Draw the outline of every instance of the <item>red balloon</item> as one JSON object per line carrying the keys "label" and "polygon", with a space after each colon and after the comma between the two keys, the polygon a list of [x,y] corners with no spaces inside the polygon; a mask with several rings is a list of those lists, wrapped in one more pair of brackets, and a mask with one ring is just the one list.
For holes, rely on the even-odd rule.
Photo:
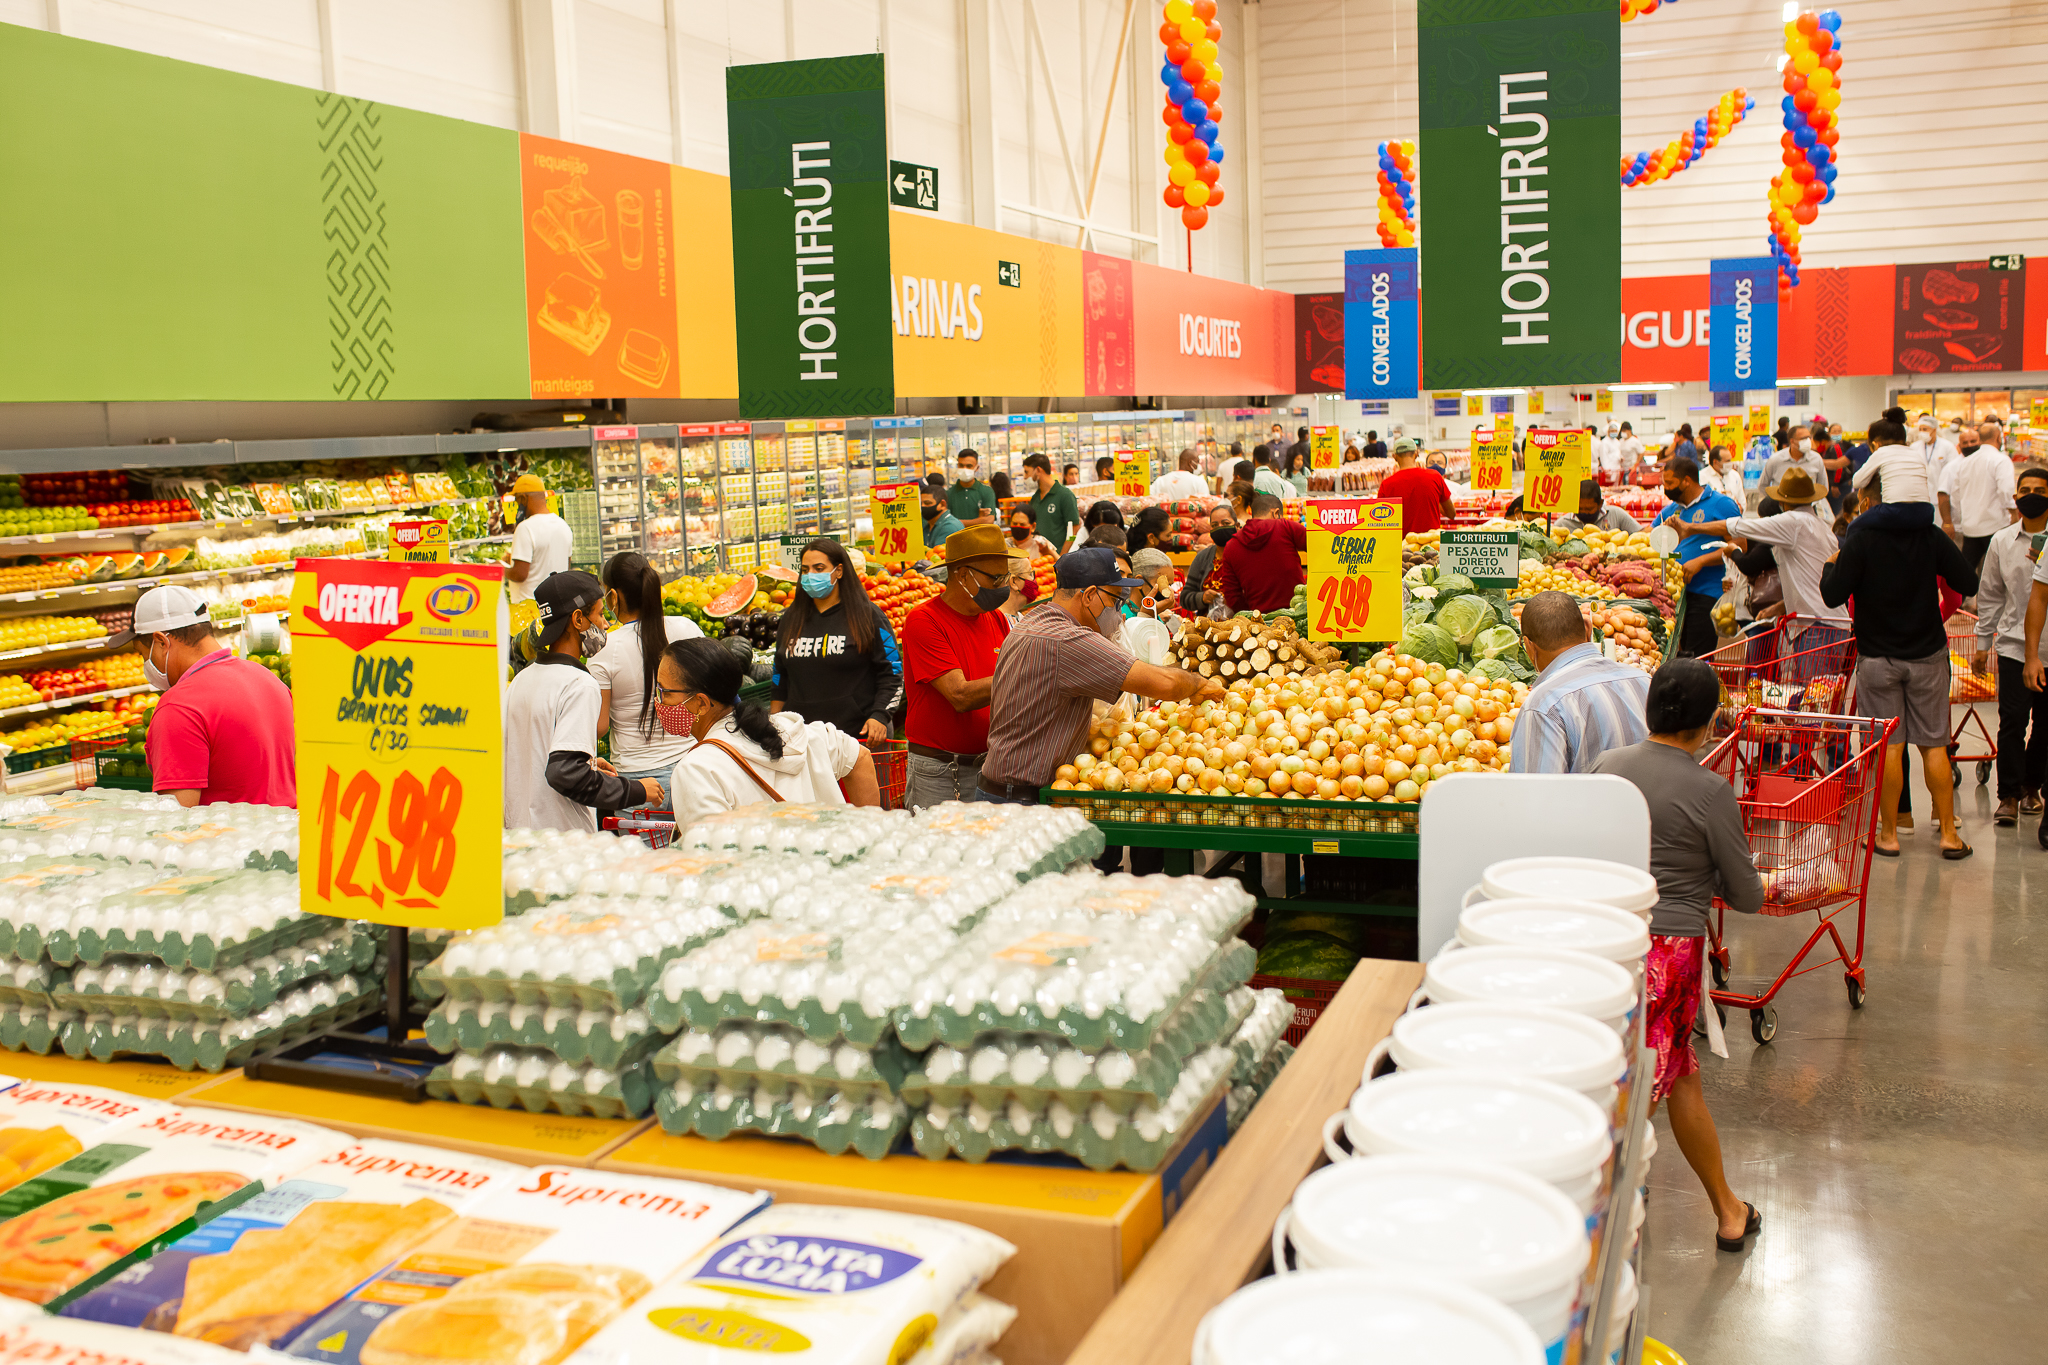
{"label": "red balloon", "polygon": [[1811,12],[1804,12],[1797,17],[1796,24],[1798,30],[1809,37],[1818,32],[1820,27],[1817,16]]}
{"label": "red balloon", "polygon": [[1832,127],[1820,131],[1817,136],[1818,141],[1832,149],[1837,145],[1840,139],[1839,129]]}
{"label": "red balloon", "polygon": [[1198,138],[1190,140],[1185,146],[1185,158],[1191,166],[1199,167],[1208,161],[1209,151],[1207,144]]}
{"label": "red balloon", "polygon": [[1209,205],[1213,207],[1222,203],[1225,196],[1224,190],[1220,188],[1212,188],[1209,198]]}
{"label": "red balloon", "polygon": [[1215,101],[1208,101],[1208,119],[1219,124],[1223,123],[1223,114]]}
{"label": "red balloon", "polygon": [[1193,0],[1192,8],[1193,16],[1207,23],[1215,19],[1217,12],[1217,6],[1214,0]]}
{"label": "red balloon", "polygon": [[1192,47],[1187,41],[1178,39],[1166,48],[1166,61],[1176,66],[1180,66],[1187,62],[1192,57]]}
{"label": "red balloon", "polygon": [[1161,115],[1163,123],[1170,127],[1185,122],[1181,114],[1178,106],[1169,101],[1164,107]]}
{"label": "red balloon", "polygon": [[1794,107],[1802,112],[1812,112],[1817,106],[1817,95],[1811,90],[1802,89],[1794,94]]}
{"label": "red balloon", "polygon": [[1792,132],[1788,130],[1781,134],[1781,147],[1789,150],[1796,147],[1796,140]]}
{"label": "red balloon", "polygon": [[1794,167],[1807,164],[1807,159],[1802,151],[1795,146],[1785,149],[1781,154],[1783,163],[1789,167]]}
{"label": "red balloon", "polygon": [[1817,28],[1808,38],[1809,46],[1817,53],[1827,53],[1833,48],[1833,34],[1825,28]]}
{"label": "red balloon", "polygon": [[1171,22],[1164,22],[1159,29],[1159,36],[1162,43],[1169,45],[1181,40],[1179,26]]}
{"label": "red balloon", "polygon": [[1220,86],[1215,80],[1211,79],[1198,83],[1195,87],[1195,96],[1206,104],[1212,104],[1220,95]]}
{"label": "red balloon", "polygon": [[1840,53],[1831,51],[1825,54],[1821,59],[1820,65],[1831,72],[1838,72],[1842,64],[1842,57]]}
{"label": "red balloon", "polygon": [[1173,142],[1185,145],[1194,139],[1194,129],[1184,122],[1169,129],[1169,137]]}
{"label": "red balloon", "polygon": [[1197,179],[1213,187],[1220,177],[1220,166],[1212,161],[1205,161],[1196,168]]}
{"label": "red balloon", "polygon": [[1787,66],[1783,86],[1786,93],[1795,95],[1806,89],[1805,75]]}
{"label": "red balloon", "polygon": [[1793,207],[1792,212],[1796,221],[1804,225],[1813,223],[1817,218],[1817,209],[1813,203],[1801,203]]}
{"label": "red balloon", "polygon": [[1207,24],[1205,35],[1209,41],[1218,42],[1222,36],[1222,29],[1220,25],[1212,20]]}
{"label": "red balloon", "polygon": [[1198,230],[1204,227],[1208,220],[1208,210],[1204,207],[1188,205],[1182,208],[1181,214],[1184,225],[1190,230]]}
{"label": "red balloon", "polygon": [[1191,57],[1180,66],[1181,77],[1191,85],[1197,84],[1207,79],[1209,73],[1205,64]]}
{"label": "red balloon", "polygon": [[1814,175],[1813,167],[1803,158],[1799,163],[1792,165],[1790,173],[1792,178],[1802,183],[1810,182]]}
{"label": "red balloon", "polygon": [[1181,186],[1169,183],[1164,192],[1164,200],[1169,207],[1180,208],[1185,206],[1184,190]]}

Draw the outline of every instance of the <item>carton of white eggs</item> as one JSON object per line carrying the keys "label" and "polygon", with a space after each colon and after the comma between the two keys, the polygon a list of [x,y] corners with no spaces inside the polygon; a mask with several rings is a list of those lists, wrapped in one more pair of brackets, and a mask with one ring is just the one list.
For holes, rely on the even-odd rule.
{"label": "carton of white eggs", "polygon": [[816,1041],[789,1024],[731,1021],[709,1029],[686,1029],[662,1047],[653,1058],[654,1075],[664,1083],[685,1080],[700,1088],[770,1080],[787,1082],[816,1099],[837,1091],[855,1099],[894,1095],[918,1062],[890,1035],[868,1048],[844,1040]]}
{"label": "carton of white eggs", "polygon": [[962,851],[958,856],[980,858],[1021,882],[1090,861],[1101,854],[1105,843],[1100,829],[1077,808],[993,803],[946,802],[919,811],[913,822],[919,850],[943,853],[958,845]]}
{"label": "carton of white eggs", "polygon": [[676,843],[690,849],[786,852],[821,858],[834,864],[848,862],[893,839],[898,847],[912,837],[910,813],[869,807],[799,803],[759,803],[700,817],[682,831]]}
{"label": "carton of white eggs", "polygon": [[502,1000],[535,1005],[621,1010],[640,1004],[664,964],[728,930],[736,921],[715,906],[578,895],[454,939],[439,957],[417,971],[429,991],[456,1001]]}
{"label": "carton of white eggs", "polygon": [[683,1078],[657,1086],[653,1109],[665,1131],[717,1140],[737,1132],[756,1132],[771,1136],[804,1138],[832,1156],[851,1150],[874,1161],[888,1154],[908,1126],[909,1113],[903,1102],[886,1092],[839,1090],[781,1077],[765,1076],[756,1078],[716,1079],[702,1085]]}
{"label": "carton of white eggs", "polygon": [[30,963],[44,959],[44,928],[52,923],[68,926],[82,913],[91,914],[101,899],[115,892],[148,885],[160,879],[158,870],[96,858],[40,854],[0,863],[0,954]]}
{"label": "carton of white eggs", "polygon": [[461,1053],[431,1071],[426,1084],[430,1096],[505,1109],[520,1108],[532,1113],[555,1112],[570,1116],[587,1115],[610,1118],[638,1118],[648,1113],[652,1078],[644,1060],[616,1072],[602,1067],[565,1061],[546,1049],[503,1046],[489,1048],[480,1053]]}
{"label": "carton of white eggs", "polygon": [[334,928],[333,918],[301,913],[296,872],[228,869],[172,873],[156,868],[154,880],[55,912],[40,924],[18,926],[14,955],[30,957],[37,942],[53,961],[97,963],[110,954],[152,955],[172,966],[219,971],[289,947]]}
{"label": "carton of white eggs", "polygon": [[572,1005],[530,1004],[503,999],[481,1000],[445,1000],[428,1014],[422,1029],[426,1040],[436,1051],[478,1053],[493,1047],[545,1048],[566,1062],[593,1065],[614,1072],[643,1058],[660,1045],[664,1036],[653,1029],[644,1008],[588,1009]]}
{"label": "carton of white eggs", "polygon": [[1236,1057],[1232,1079],[1235,1084],[1244,1084],[1281,1043],[1285,1031],[1294,1021],[1294,1007],[1282,990],[1268,988],[1246,994],[1255,997],[1246,1017],[1228,1043]]}
{"label": "carton of white eggs", "polygon": [[376,941],[371,933],[351,923],[329,921],[332,927],[300,943],[217,972],[167,966],[155,958],[107,956],[95,964],[81,963],[51,989],[52,1003],[72,1010],[184,1019],[215,1020],[241,1018],[265,1008],[302,982],[368,970],[374,960]]}
{"label": "carton of white eggs", "polygon": [[106,1061],[125,1055],[161,1056],[182,1070],[218,1071],[246,1062],[251,1056],[313,1034],[355,1014],[374,999],[378,986],[368,977],[345,975],[306,981],[278,996],[272,1003],[244,1017],[229,1019],[171,1018],[133,1013],[64,1011],[69,1017],[57,1039],[68,1055]]}

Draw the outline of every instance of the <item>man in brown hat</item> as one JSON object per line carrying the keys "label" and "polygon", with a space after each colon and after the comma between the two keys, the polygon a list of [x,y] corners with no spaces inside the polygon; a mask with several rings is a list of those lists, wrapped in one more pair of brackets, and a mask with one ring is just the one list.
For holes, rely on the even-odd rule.
{"label": "man in brown hat", "polygon": [[[1791,623],[1785,628],[1795,638],[1816,622],[1827,624],[1839,639],[1846,639],[1852,621],[1844,608],[1828,606],[1822,599],[1820,584],[1823,569],[1840,547],[1826,514],[1826,490],[1803,468],[1796,465],[1786,468],[1775,486],[1764,490],[1761,514],[1698,524],[1694,533],[1727,540],[1736,551],[1745,554],[1754,543],[1772,547],[1784,596],[1785,611]],[[1818,638],[1802,648],[1819,645]]]}
{"label": "man in brown hat", "polygon": [[945,541],[947,571],[945,592],[909,612],[902,633],[908,753],[906,803],[916,809],[950,800],[972,800],[988,745],[989,701],[997,651],[1009,631],[1009,619],[1001,609],[1010,597],[1007,535],[998,525],[980,525],[953,532]]}

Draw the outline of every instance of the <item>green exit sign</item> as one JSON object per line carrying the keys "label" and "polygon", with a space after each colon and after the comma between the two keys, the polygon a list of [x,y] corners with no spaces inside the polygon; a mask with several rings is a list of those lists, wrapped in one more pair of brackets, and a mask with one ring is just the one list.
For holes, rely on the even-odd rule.
{"label": "green exit sign", "polygon": [[998,278],[1000,285],[1011,287],[1021,287],[1021,265],[1015,262],[999,261]]}
{"label": "green exit sign", "polygon": [[2024,268],[2025,256],[2019,253],[2003,254],[1988,257],[1988,268],[1993,271],[2019,271]]}

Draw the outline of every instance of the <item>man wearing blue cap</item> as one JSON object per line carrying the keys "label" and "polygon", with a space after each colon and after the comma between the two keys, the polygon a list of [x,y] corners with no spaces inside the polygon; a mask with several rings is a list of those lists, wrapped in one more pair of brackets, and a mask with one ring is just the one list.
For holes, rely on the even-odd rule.
{"label": "man wearing blue cap", "polygon": [[1047,605],[1022,616],[1005,641],[992,678],[988,751],[978,783],[982,800],[1034,803],[1059,766],[1085,749],[1094,701],[1114,704],[1125,691],[1157,700],[1224,700],[1227,691],[1219,681],[1186,671],[1139,662],[1114,642],[1122,624],[1121,607],[1141,581],[1121,574],[1113,549],[1091,546],[1064,555],[1056,564],[1056,589]]}

